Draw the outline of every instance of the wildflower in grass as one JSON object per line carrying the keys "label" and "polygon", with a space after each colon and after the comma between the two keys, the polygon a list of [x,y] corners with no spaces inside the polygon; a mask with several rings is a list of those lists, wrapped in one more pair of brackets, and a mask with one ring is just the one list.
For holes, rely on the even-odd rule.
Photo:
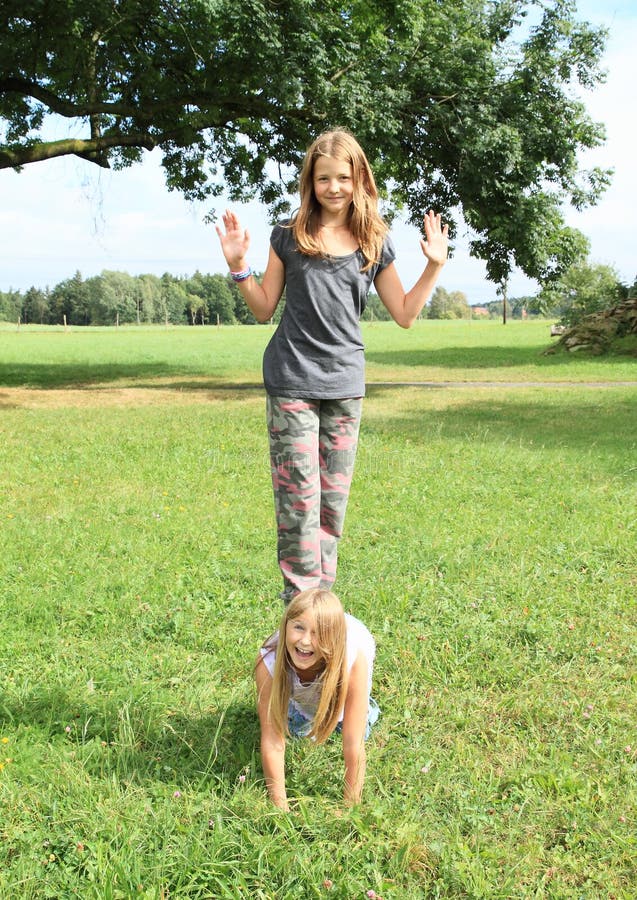
{"label": "wildflower in grass", "polygon": [[173,793],[173,798],[176,799],[180,799],[182,795],[180,791],[179,790],[175,790]]}
{"label": "wildflower in grass", "polygon": [[323,880],[323,888],[327,890],[329,890],[333,887],[333,883],[331,879],[327,878]]}
{"label": "wildflower in grass", "polygon": [[245,774],[241,774],[238,779],[239,781],[239,783],[245,783],[246,779],[246,775]]}
{"label": "wildflower in grass", "polygon": [[428,764],[421,767],[421,773],[425,774],[429,773],[430,769],[430,765]]}
{"label": "wildflower in grass", "polygon": [[64,730],[65,730],[66,733],[69,734],[71,733],[71,726],[67,725]]}
{"label": "wildflower in grass", "polygon": [[5,736],[0,739],[0,743],[5,744],[9,743],[9,738]]}

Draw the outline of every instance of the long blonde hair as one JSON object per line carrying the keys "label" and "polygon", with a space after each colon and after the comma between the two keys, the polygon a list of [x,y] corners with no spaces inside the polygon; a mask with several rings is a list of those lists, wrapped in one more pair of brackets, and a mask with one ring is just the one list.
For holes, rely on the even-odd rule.
{"label": "long blonde hair", "polygon": [[362,271],[366,271],[381,258],[382,245],[389,228],[378,211],[378,193],[373,173],[364,152],[352,134],[343,128],[324,132],[308,148],[300,175],[300,207],[292,220],[291,225],[297,247],[304,254],[315,257],[325,257],[318,235],[320,222],[320,206],[315,196],[313,184],[314,164],[319,157],[327,157],[347,162],[351,165],[354,192],[348,215],[348,228],[357,241],[365,260]]}
{"label": "long blonde hair", "polygon": [[[292,665],[286,646],[286,631],[288,622],[311,610],[314,615],[318,648],[325,661],[325,668],[320,677],[322,687],[318,706],[309,734],[319,744],[325,742],[337,725],[345,702],[348,683],[348,673],[346,661],[346,624],[344,610],[338,597],[330,591],[319,589],[310,589],[298,594],[287,606],[280,624],[268,715],[273,726],[282,735],[289,734],[288,723],[288,709],[291,691],[291,673]],[[274,650],[274,641],[270,639],[263,645],[265,649]]]}

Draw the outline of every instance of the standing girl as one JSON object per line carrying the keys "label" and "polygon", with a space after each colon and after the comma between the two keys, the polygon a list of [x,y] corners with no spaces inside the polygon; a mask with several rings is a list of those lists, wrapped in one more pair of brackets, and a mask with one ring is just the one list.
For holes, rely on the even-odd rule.
{"label": "standing girl", "polygon": [[286,607],[279,630],[262,645],[255,669],[261,736],[261,758],[268,793],[274,804],[285,810],[289,809],[285,781],[285,735],[306,736],[322,744],[334,730],[342,731],[345,777],[344,800],[348,806],[360,801],[365,773],[365,740],[380,711],[370,696],[375,646],[373,638],[361,621],[345,614],[338,598],[329,591],[314,589],[299,593]]}
{"label": "standing girl", "polygon": [[282,595],[285,602],[309,587],[331,587],[336,577],[337,543],[341,535],[353,471],[364,392],[364,349],[359,322],[372,284],[394,320],[405,329],[413,324],[429,297],[447,257],[448,227],[431,211],[424,216],[425,239],[420,242],[427,264],[413,288],[405,294],[394,264],[395,252],[387,228],[378,211],[378,194],[373,174],[363,151],[350,132],[339,130],[325,132],[308,148],[300,178],[300,208],[289,222],[275,226],[271,234],[269,258],[261,284],[256,281],[246,260],[250,239],[233,211],[223,214],[224,231],[216,227],[231,275],[256,319],[264,323],[272,317],[285,288],[286,302],[281,321],[264,353],[263,374],[267,397],[267,413],[278,538],[278,558],[284,584]]}

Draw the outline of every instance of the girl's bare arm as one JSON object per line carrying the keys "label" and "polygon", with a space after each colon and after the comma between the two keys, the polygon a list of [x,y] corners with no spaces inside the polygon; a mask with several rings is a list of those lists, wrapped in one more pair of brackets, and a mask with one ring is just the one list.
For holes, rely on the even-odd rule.
{"label": "girl's bare arm", "polygon": [[[259,322],[265,322],[272,318],[283,292],[285,277],[285,268],[282,262],[271,247],[268,261],[261,285],[253,275],[236,283],[248,307]],[[236,214],[226,210],[222,218],[225,231],[216,226],[223,253],[231,272],[243,272],[248,270],[247,254],[250,243],[249,231],[242,227]]]}
{"label": "girl's bare arm", "polygon": [[285,784],[285,737],[274,730],[269,720],[268,709],[273,680],[260,656],[255,669],[255,677],[257,688],[257,699],[258,711],[261,727],[261,750],[262,764],[268,795],[275,805],[285,811],[289,811],[289,807]]}
{"label": "girl's bare arm", "polygon": [[347,695],[345,703],[342,731],[343,752],[345,767],[344,801],[347,806],[360,803],[366,769],[365,734],[367,722],[369,698],[368,691],[368,666],[364,654],[360,652],[350,672]]}
{"label": "girl's bare arm", "polygon": [[448,248],[448,226],[441,226],[441,216],[430,211],[424,218],[425,239],[420,239],[421,248],[427,260],[427,264],[421,276],[409,292],[405,292],[393,262],[378,274],[374,283],[380,298],[397,324],[404,328],[411,327],[429,298],[447,258]]}

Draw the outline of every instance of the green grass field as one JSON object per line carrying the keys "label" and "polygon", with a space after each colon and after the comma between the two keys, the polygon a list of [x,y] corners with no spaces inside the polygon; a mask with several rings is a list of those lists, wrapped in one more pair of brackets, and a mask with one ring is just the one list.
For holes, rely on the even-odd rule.
{"label": "green grass field", "polygon": [[[421,323],[408,332],[380,324],[366,326],[370,382],[440,382],[440,387],[370,386],[336,587],[347,609],[368,623],[378,643],[374,692],[383,713],[370,741],[364,803],[353,811],[341,811],[342,770],[338,737],[321,749],[297,742],[288,751],[288,781],[295,812],[285,816],[267,803],[261,776],[251,671],[259,643],[276,626],[281,610],[259,362],[270,328],[72,331],[0,330],[0,819],[0,898],[366,898],[553,898],[634,898],[637,894],[637,489],[637,361],[626,357],[591,359],[541,355],[550,342],[547,323],[458,323]],[[521,382],[561,382],[552,386],[508,387]],[[447,383],[500,381],[495,387]]]}
{"label": "green grass field", "polygon": [[[145,385],[171,384],[181,389],[261,384],[261,355],[272,333],[272,326],[141,328],[132,326],[115,329],[70,329],[66,332],[60,327],[4,325],[0,327],[0,386],[59,387],[96,384]],[[635,380],[637,365],[634,357],[616,354],[592,359],[564,353],[545,354],[557,341],[550,337],[550,323],[545,321],[511,321],[505,326],[495,321],[422,321],[406,332],[389,323],[367,323],[363,328],[367,352],[367,375],[370,382],[401,381],[546,381]]]}

